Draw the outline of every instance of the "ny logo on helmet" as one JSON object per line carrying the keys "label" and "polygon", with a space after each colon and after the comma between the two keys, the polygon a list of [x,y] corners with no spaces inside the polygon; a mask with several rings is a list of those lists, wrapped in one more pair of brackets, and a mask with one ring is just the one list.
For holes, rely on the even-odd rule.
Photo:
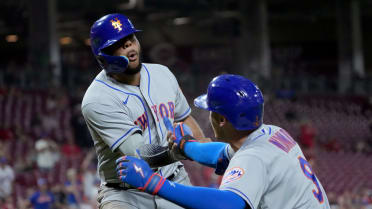
{"label": "ny logo on helmet", "polygon": [[114,28],[114,29],[118,29],[119,33],[122,29],[121,25],[122,27],[122,25],[119,19],[118,21],[118,18],[115,18],[115,20],[111,20],[111,23]]}

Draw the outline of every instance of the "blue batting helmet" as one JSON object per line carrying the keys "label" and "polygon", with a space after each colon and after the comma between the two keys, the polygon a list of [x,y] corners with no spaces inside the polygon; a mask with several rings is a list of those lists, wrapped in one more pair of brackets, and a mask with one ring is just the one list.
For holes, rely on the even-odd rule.
{"label": "blue batting helmet", "polygon": [[252,82],[242,76],[229,74],[225,74],[216,77],[211,81],[208,87],[207,93],[198,97],[194,100],[194,105],[197,107],[221,114],[227,118],[237,130],[253,130],[259,127],[263,123],[264,99],[260,89]]}
{"label": "blue batting helmet", "polygon": [[125,16],[121,14],[109,14],[102,17],[98,20],[92,25],[90,33],[91,47],[94,54],[101,68],[105,69],[107,73],[119,73],[124,72],[129,62],[127,57],[123,56],[113,56],[105,54],[102,50],[112,45],[121,39],[136,32],[141,31],[136,29],[135,28],[129,19]]}

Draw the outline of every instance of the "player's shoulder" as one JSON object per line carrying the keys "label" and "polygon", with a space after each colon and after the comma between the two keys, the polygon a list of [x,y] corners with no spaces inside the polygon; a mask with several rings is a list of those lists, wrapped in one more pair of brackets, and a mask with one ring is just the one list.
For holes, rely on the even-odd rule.
{"label": "player's shoulder", "polygon": [[144,68],[151,73],[153,72],[157,74],[155,75],[160,75],[173,76],[173,74],[169,68],[167,66],[159,64],[153,63],[143,63]]}
{"label": "player's shoulder", "polygon": [[262,155],[269,155],[273,154],[272,151],[271,144],[267,142],[282,128],[274,125],[261,124],[263,125],[247,137],[247,139],[240,149],[240,153],[245,154],[243,153],[248,153],[259,156]]}
{"label": "player's shoulder", "polygon": [[152,71],[157,70],[169,70],[169,68],[167,66],[155,63],[142,63],[144,67],[148,68],[147,69]]}
{"label": "player's shoulder", "polygon": [[102,71],[102,72],[98,74],[87,89],[83,97],[82,103],[81,106],[83,108],[89,104],[103,105],[107,105],[111,103],[115,98],[113,94],[112,93],[112,89],[110,89],[108,85],[109,85],[104,75],[105,71]]}

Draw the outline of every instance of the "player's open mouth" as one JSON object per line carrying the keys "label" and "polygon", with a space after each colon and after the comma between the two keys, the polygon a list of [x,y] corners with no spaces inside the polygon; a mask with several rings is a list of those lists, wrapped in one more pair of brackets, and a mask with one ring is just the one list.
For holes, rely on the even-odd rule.
{"label": "player's open mouth", "polygon": [[138,56],[137,52],[133,51],[132,51],[128,53],[128,57],[129,61],[134,62],[132,61],[136,61]]}

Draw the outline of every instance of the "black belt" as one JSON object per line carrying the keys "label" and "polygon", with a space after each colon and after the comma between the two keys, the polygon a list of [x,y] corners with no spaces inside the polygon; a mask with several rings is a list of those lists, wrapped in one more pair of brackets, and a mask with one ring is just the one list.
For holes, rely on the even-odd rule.
{"label": "black belt", "polygon": [[[121,190],[133,189],[137,189],[136,188],[131,186],[132,185],[130,185],[126,183],[123,182],[119,183],[106,183],[105,186],[108,187]],[[173,181],[176,176],[177,176],[180,171],[180,168],[184,166],[183,165],[179,165],[179,167],[178,165],[176,169],[170,176],[169,175],[166,179],[170,181]]]}
{"label": "black belt", "polygon": [[135,187],[132,187],[132,186],[128,184],[123,182],[124,183],[106,183],[105,186],[111,188],[117,189],[120,190],[135,189]]}

